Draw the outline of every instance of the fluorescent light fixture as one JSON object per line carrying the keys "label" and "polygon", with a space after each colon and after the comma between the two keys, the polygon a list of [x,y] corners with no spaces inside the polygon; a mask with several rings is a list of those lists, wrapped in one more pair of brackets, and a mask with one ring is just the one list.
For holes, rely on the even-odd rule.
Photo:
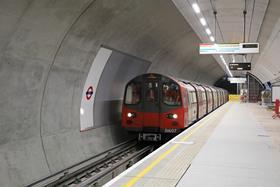
{"label": "fluorescent light fixture", "polygon": [[229,69],[229,68],[226,64],[226,68],[231,77],[233,77],[232,73],[231,72]]}
{"label": "fluorescent light fixture", "polygon": [[224,64],[225,65],[227,66],[226,62],[223,56],[224,55],[220,55],[220,57],[222,61]]}
{"label": "fluorescent light fixture", "polygon": [[209,35],[211,35],[211,32],[209,28],[206,28],[206,33]]}
{"label": "fluorescent light fixture", "polygon": [[84,111],[85,112],[83,108],[80,108],[80,114],[83,115],[84,115]]}
{"label": "fluorescent light fixture", "polygon": [[228,68],[228,71],[231,77],[233,77],[233,76],[230,70]]}
{"label": "fluorescent light fixture", "polygon": [[210,36],[210,39],[213,43],[215,40],[216,39],[212,36]]}
{"label": "fluorescent light fixture", "polygon": [[246,56],[244,54],[243,57],[243,62],[247,62]]}
{"label": "fluorescent light fixture", "polygon": [[206,20],[204,18],[200,18],[200,21],[203,26],[207,25],[206,24]]}
{"label": "fluorescent light fixture", "polygon": [[193,3],[192,6],[196,14],[197,12],[197,14],[200,13],[200,9],[197,3]]}
{"label": "fluorescent light fixture", "polygon": [[226,71],[227,70],[229,75],[232,77],[233,77],[233,76],[230,70],[229,69],[228,65],[227,65],[225,60],[223,56],[224,55],[220,55],[220,57],[223,63],[226,67]]}

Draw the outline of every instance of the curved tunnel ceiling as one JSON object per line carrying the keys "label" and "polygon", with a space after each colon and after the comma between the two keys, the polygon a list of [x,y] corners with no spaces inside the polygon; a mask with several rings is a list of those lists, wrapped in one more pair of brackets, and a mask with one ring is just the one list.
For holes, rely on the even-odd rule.
{"label": "curved tunnel ceiling", "polygon": [[[21,186],[84,159],[97,152],[116,143],[116,135],[117,129],[109,127],[100,128],[80,134],[79,127],[79,114],[82,91],[89,69],[101,45],[105,45],[152,62],[149,71],[167,74],[204,83],[212,84],[226,73],[211,56],[199,56],[198,51],[199,38],[175,6],[172,1],[164,0],[153,1],[149,0],[138,1],[124,0],[115,1],[111,0],[60,0],[56,1],[48,0],[1,0],[0,5],[0,99],[0,123],[1,127],[0,146],[0,186]],[[264,47],[275,46],[274,57],[278,57],[277,47],[279,24],[279,2],[275,0],[270,0],[261,30],[259,40]],[[253,72],[261,77],[262,81],[276,77],[270,73],[279,67],[279,63],[270,58],[270,53],[262,53],[257,59],[257,63]]]}
{"label": "curved tunnel ceiling", "polygon": [[[217,11],[216,39],[217,43],[236,43],[243,42],[243,23],[244,25],[243,11],[246,5],[247,12],[246,17],[246,21],[245,42],[260,42],[260,54],[246,55],[245,61],[252,62],[252,73],[259,77],[263,82],[272,81],[280,77],[280,66],[276,59],[279,59],[279,55],[278,51],[280,50],[279,44],[280,38],[278,34],[280,29],[279,22],[280,12],[279,14],[280,2],[277,0],[239,0],[235,1],[227,0],[173,0],[174,4],[189,23],[203,42],[210,42],[209,37],[205,32],[205,28],[199,23],[199,18],[204,16],[208,24],[207,26],[212,31],[212,35],[215,36],[215,18],[213,13],[213,9]],[[237,62],[244,62],[244,59],[242,55],[224,55],[227,63],[234,61]],[[191,6],[194,3],[198,3],[201,10],[201,14],[196,14],[193,10]],[[224,67],[218,55],[214,55],[214,57],[219,64]],[[246,72],[236,72],[235,70],[234,75],[243,77]]]}
{"label": "curved tunnel ceiling", "polygon": [[0,186],[21,186],[84,159],[97,152],[108,147],[117,142],[118,127],[104,127],[81,133],[79,124],[80,104],[83,87],[90,67],[101,45],[105,45],[152,62],[149,72],[158,72],[210,84],[214,82],[225,73],[212,57],[199,57],[197,45],[200,41],[192,29],[171,1],[139,1],[121,0],[117,1],[109,0],[61,0],[57,1],[47,0],[2,0],[0,4],[0,84],[1,88],[0,97],[0,122],[1,126],[0,147],[0,171],[10,171],[1,173],[0,178]]}

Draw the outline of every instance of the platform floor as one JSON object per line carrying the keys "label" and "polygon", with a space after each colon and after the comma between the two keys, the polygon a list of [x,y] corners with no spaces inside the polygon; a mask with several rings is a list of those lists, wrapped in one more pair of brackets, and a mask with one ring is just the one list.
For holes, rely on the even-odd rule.
{"label": "platform floor", "polygon": [[176,137],[120,175],[104,186],[182,186],[224,186],[266,186],[280,186],[280,120],[271,118],[272,112],[256,104],[249,104],[234,102],[229,102],[216,110]]}

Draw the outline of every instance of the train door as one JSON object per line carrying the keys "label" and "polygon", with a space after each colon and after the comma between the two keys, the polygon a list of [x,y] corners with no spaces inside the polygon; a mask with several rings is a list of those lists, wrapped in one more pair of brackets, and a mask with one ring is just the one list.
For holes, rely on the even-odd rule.
{"label": "train door", "polygon": [[224,93],[222,89],[221,92],[222,104],[224,104]]}
{"label": "train door", "polygon": [[217,93],[216,89],[212,88],[211,88],[213,95],[213,110],[217,108],[218,104],[216,103],[218,103],[217,98]]}
{"label": "train door", "polygon": [[213,111],[215,107],[214,106],[214,94],[212,89],[210,88],[212,87],[207,86],[208,91],[209,89],[209,93],[211,100],[208,102],[212,104],[211,105],[209,112]]}
{"label": "train door", "polygon": [[218,89],[216,90],[217,98],[217,107],[221,106],[220,105],[220,94]]}
{"label": "train door", "polygon": [[213,105],[213,109],[211,110],[215,110],[216,108],[216,98],[215,89],[214,91],[211,87],[212,96],[213,100],[212,101]]}
{"label": "train door", "polygon": [[205,89],[207,88],[201,85],[202,88],[205,94],[205,102],[206,110],[205,110],[207,115],[208,112],[209,114],[208,110],[209,112],[209,101],[208,103],[209,98],[209,94],[207,89]]}
{"label": "train door", "polygon": [[144,97],[143,110],[145,111],[143,115],[143,128],[150,131],[151,132],[158,132],[159,130],[160,111],[159,104],[159,83],[156,78],[156,80],[146,80],[144,83]]}
{"label": "train door", "polygon": [[199,88],[201,92],[201,101],[202,99],[201,107],[202,111],[201,109],[201,117],[205,115],[206,115],[207,111],[207,98],[205,89],[201,86],[199,86]]}
{"label": "train door", "polygon": [[197,119],[199,119],[204,115],[203,112],[204,108],[203,110],[203,103],[202,92],[200,88],[196,85],[194,85],[196,92],[197,98],[197,102],[198,112]]}
{"label": "train door", "polygon": [[219,102],[220,100],[219,104],[221,107],[222,103],[222,95],[220,89],[219,91]]}
{"label": "train door", "polygon": [[186,86],[188,93],[188,100],[189,98],[188,105],[188,123],[190,124],[196,120],[197,120],[198,110],[197,105],[198,105],[197,101],[197,97],[196,94],[195,89],[192,85],[188,84]]}
{"label": "train door", "polygon": [[210,88],[207,88],[208,90],[209,99],[208,100],[209,105],[207,106],[209,106],[208,111],[208,113],[212,111],[213,109],[213,94]]}

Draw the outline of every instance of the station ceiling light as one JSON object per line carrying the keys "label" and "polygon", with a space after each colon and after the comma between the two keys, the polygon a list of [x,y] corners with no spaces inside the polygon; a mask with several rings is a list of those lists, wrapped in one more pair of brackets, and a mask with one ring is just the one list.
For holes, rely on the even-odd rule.
{"label": "station ceiling light", "polygon": [[224,55],[220,55],[220,57],[223,63],[226,65],[226,62],[223,56]]}
{"label": "station ceiling light", "polygon": [[193,10],[194,8],[195,13],[198,13],[196,14],[200,13],[200,9],[197,3],[193,3],[192,6]]}
{"label": "station ceiling light", "polygon": [[[203,15],[201,12],[200,8],[197,3],[193,3],[192,6],[193,9],[196,14],[201,14],[202,17]],[[221,61],[222,61],[226,68],[226,69],[231,77],[233,77],[233,76],[223,56],[224,55],[220,55]],[[205,31],[209,37],[211,42],[215,42],[215,38],[211,35],[212,33],[210,29],[208,28],[206,28]],[[206,19],[203,17],[199,18],[201,19],[199,19],[201,24],[204,26],[208,25],[207,24]],[[235,59],[233,55],[232,57],[232,61],[235,62]]]}
{"label": "station ceiling light", "polygon": [[229,68],[223,56],[224,55],[220,55],[220,57],[223,63],[226,67],[226,69],[231,77],[233,77],[233,76],[230,70],[229,69]]}
{"label": "station ceiling light", "polygon": [[235,58],[233,54],[232,57],[232,62],[235,63]]}
{"label": "station ceiling light", "polygon": [[207,29],[205,30],[208,35],[211,35],[211,30],[209,28],[205,28]]}
{"label": "station ceiling light", "polygon": [[205,18],[200,18],[200,21],[203,26],[206,26],[206,22]]}
{"label": "station ceiling light", "polygon": [[232,78],[233,76],[233,75],[229,69],[229,67],[227,65],[226,68],[229,73]]}

